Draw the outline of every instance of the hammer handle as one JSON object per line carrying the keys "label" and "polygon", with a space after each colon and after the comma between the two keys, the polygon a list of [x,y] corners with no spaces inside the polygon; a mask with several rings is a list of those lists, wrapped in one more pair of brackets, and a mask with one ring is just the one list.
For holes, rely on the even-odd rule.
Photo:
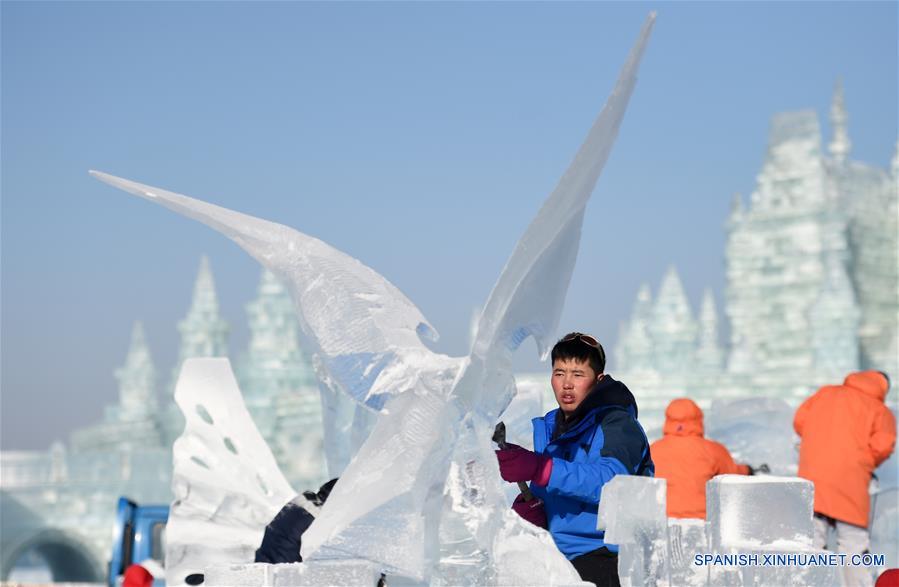
{"label": "hammer handle", "polygon": [[[497,444],[501,450],[505,450],[507,448],[507,444],[505,441],[505,426],[503,422],[499,422],[494,431],[493,439]],[[517,482],[524,501],[527,502],[532,501],[534,497],[527,484],[523,481]]]}

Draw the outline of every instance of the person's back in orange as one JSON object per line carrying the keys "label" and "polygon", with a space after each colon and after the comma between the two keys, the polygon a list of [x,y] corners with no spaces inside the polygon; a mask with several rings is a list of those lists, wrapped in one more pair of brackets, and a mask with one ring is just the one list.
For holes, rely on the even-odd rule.
{"label": "person's back in orange", "polygon": [[706,502],[705,485],[708,480],[719,474],[752,474],[752,468],[744,464],[736,464],[725,446],[717,442],[704,438],[703,412],[695,402],[686,398],[672,400],[666,410],[666,419],[663,430],[663,438],[653,443],[650,450],[655,466],[655,476],[667,480],[667,516],[678,518],[706,518]]}
{"label": "person's back in orange", "polygon": [[801,438],[798,475],[815,483],[814,512],[860,527],[867,527],[870,504],[868,488],[874,470],[892,453],[896,439],[896,423],[893,415],[884,403],[889,385],[888,377],[874,370],[849,374],[842,385],[824,386],[802,403],[795,414],[794,429]]}

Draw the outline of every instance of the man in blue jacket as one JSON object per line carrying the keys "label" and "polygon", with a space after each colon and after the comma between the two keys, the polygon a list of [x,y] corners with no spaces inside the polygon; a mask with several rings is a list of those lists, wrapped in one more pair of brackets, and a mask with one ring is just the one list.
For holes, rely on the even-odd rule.
{"label": "man in blue jacket", "polygon": [[552,386],[559,408],[533,420],[534,434],[534,452],[511,444],[497,453],[502,478],[509,482],[526,481],[537,499],[526,503],[520,494],[512,508],[527,520],[548,529],[560,551],[570,560],[582,578],[602,587],[619,585],[617,567],[618,547],[604,542],[604,532],[596,530],[598,506],[603,485],[619,474],[653,476],[654,469],[646,436],[637,419],[637,406],[633,396],[624,384],[605,374],[605,352],[593,336],[575,332],[562,337],[552,349]]}

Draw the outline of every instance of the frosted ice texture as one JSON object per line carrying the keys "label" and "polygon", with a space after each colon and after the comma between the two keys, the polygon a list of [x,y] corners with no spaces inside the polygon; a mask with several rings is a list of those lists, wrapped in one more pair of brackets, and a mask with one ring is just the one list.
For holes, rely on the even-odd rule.
{"label": "frosted ice texture", "polygon": [[295,494],[281,473],[268,447],[258,431],[245,406],[227,358],[194,358],[185,360],[175,389],[175,399],[186,420],[185,430],[173,446],[174,464],[172,487],[174,497],[166,530],[166,584],[182,585],[187,574],[203,573],[208,565],[252,562],[255,550],[261,542],[264,527]]}
{"label": "frosted ice texture", "polygon": [[666,494],[667,484],[665,479],[625,475],[617,475],[602,488],[598,514],[598,529],[605,529],[604,541],[619,546],[618,572],[622,585],[652,586],[667,582],[669,575],[668,528],[666,513]]}
{"label": "frosted ice texture", "polygon": [[381,576],[375,565],[367,562],[353,561],[331,561],[329,562],[313,562],[271,565],[259,563],[242,565],[223,565],[211,567],[206,573],[204,585],[216,586],[277,587],[319,587],[325,585],[332,585],[344,587],[374,587]]}
{"label": "frosted ice texture", "polygon": [[696,366],[700,372],[712,374],[720,373],[723,365],[723,353],[718,340],[718,317],[713,295],[710,289],[705,289],[703,296],[699,322],[699,338],[696,353]]}
{"label": "frosted ice texture", "polygon": [[795,410],[781,399],[761,397],[737,399],[715,399],[705,417],[706,436],[724,444],[728,448],[736,462],[749,464],[755,467],[763,463],[768,464],[773,475],[796,475],[798,468],[798,454],[792,424]]}
{"label": "frosted ice texture", "polygon": [[[730,219],[727,249],[727,312],[731,322],[732,347],[742,345],[766,371],[785,374],[810,371],[815,365],[811,335],[813,326],[827,326],[812,322],[809,310],[815,303],[827,276],[824,260],[831,255],[844,265],[850,257],[845,233],[846,219],[840,215],[834,185],[829,180],[820,149],[821,137],[817,117],[813,110],[777,114],[772,118],[767,156],[751,199],[751,208],[738,219]],[[751,364],[744,362],[731,367],[743,369],[751,368]]]}
{"label": "frosted ice texture", "polygon": [[871,521],[870,526],[871,552],[885,555],[885,567],[890,568],[899,568],[899,488],[894,486],[888,489],[882,489],[872,499]]}
{"label": "frosted ice texture", "polygon": [[698,566],[694,564],[694,555],[713,553],[721,554],[738,553],[762,555],[768,553],[814,553],[812,546],[812,495],[810,483],[796,478],[729,476],[718,477],[707,483],[708,507],[708,522],[701,520],[664,518],[665,506],[664,484],[651,478],[618,476],[604,487],[599,514],[606,531],[606,541],[619,545],[619,573],[622,585],[668,585],[682,587],[714,585],[748,586],[752,585],[813,586],[840,585],[839,569],[835,567],[776,567]]}
{"label": "frosted ice texture", "polygon": [[810,481],[794,477],[722,475],[714,478],[706,483],[707,507],[707,517],[711,530],[711,546],[713,550],[722,551],[729,549],[768,547],[785,550],[811,548],[813,529],[812,523],[814,486]]}
{"label": "frosted ice texture", "polygon": [[697,344],[698,326],[686,297],[682,284],[675,268],[672,266],[667,270],[659,290],[658,296],[652,309],[648,329],[653,341],[653,364],[656,369],[664,373],[689,371],[693,369]]}
{"label": "frosted ice texture", "polygon": [[639,288],[630,319],[625,323],[621,325],[621,330],[614,356],[610,357],[618,371],[639,373],[652,370],[654,357],[652,340],[649,333],[649,321],[652,310],[652,303],[651,292],[648,284],[642,284]]}
{"label": "frosted ice texture", "polygon": [[857,333],[859,328],[861,315],[852,286],[843,263],[832,253],[825,259],[826,275],[818,297],[810,310],[811,342],[816,370],[838,381],[846,375],[859,369],[859,345]]}
{"label": "frosted ice texture", "polygon": [[[681,587],[704,586],[709,584],[709,567],[694,565],[694,555],[698,553],[705,553],[710,552],[705,520],[684,518],[668,518],[670,585]],[[712,584],[721,584],[716,581]]]}
{"label": "frosted ice texture", "polygon": [[[791,477],[723,475],[712,479],[706,484],[709,543],[712,552],[756,554],[781,552],[810,554],[819,552],[812,547],[813,525],[813,484],[807,480]],[[746,566],[742,567],[711,567],[710,572],[710,585],[788,585],[833,586],[840,585],[840,567],[799,566],[766,567]]]}
{"label": "frosted ice texture", "polygon": [[[495,542],[511,530],[503,521],[510,517],[497,482],[466,488],[446,484],[452,461],[456,466],[482,468],[481,478],[499,478],[489,438],[493,425],[516,392],[510,369],[511,353],[530,335],[544,355],[554,336],[578,249],[584,209],[612,147],[636,79],[636,72],[656,15],[650,15],[621,72],[617,85],[572,163],[519,242],[495,286],[480,317],[471,353],[466,359],[452,358],[430,352],[420,338],[437,336],[418,309],[388,281],[358,261],[320,241],[289,228],[163,190],[92,171],[97,178],[195,219],[229,236],[287,284],[296,303],[305,347],[316,355],[319,375],[327,389],[343,391],[371,409],[383,410],[370,435],[344,473],[320,516],[303,537],[303,560],[360,559],[373,561],[397,574],[424,580],[437,568],[441,555],[439,532],[442,517],[450,521],[460,510],[471,539],[489,563],[485,572],[504,574],[503,558],[494,551]],[[577,578],[570,564],[545,541],[543,581],[570,582]],[[503,516],[484,519],[482,510],[504,512]],[[483,508],[471,507],[483,499]]]}

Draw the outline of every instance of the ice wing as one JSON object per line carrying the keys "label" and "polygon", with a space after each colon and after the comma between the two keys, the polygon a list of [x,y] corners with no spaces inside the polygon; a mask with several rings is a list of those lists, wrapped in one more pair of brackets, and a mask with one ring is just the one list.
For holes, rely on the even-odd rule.
{"label": "ice wing", "polygon": [[492,541],[500,534],[513,540],[514,532],[497,517],[486,519],[483,513],[503,507],[498,484],[459,489],[456,494],[472,493],[488,507],[453,510],[444,492],[452,458],[461,472],[480,465],[498,479],[495,457],[487,440],[497,417],[515,392],[509,359],[513,351],[527,335],[534,335],[544,350],[557,325],[577,251],[584,208],[610,150],[634,84],[636,70],[654,19],[651,14],[623,69],[616,88],[569,169],[519,243],[489,299],[481,319],[471,356],[460,365],[459,376],[450,381],[448,368],[442,380],[422,381],[423,392],[452,384],[452,396],[445,400],[436,393],[396,396],[330,497],[321,515],[303,537],[303,557],[309,559],[357,558],[372,561],[391,571],[425,582],[434,571],[442,551],[438,531],[455,521],[478,538],[484,563],[491,558]]}
{"label": "ice wing", "polygon": [[637,71],[655,20],[655,13],[650,13],[620,73],[615,87],[569,167],[520,240],[502,272],[481,314],[472,350],[473,357],[485,357],[498,348],[514,350],[529,336],[535,337],[541,355],[546,356],[555,335],[577,254],[585,208],[615,141],[637,78]]}
{"label": "ice wing", "polygon": [[305,348],[320,358],[330,382],[371,408],[380,409],[387,397],[405,390],[407,378],[397,375],[408,370],[407,362],[418,363],[421,357],[433,354],[423,343],[421,337],[436,340],[437,333],[414,304],[396,287],[379,274],[356,259],[315,238],[283,225],[257,218],[182,195],[91,170],[94,177],[118,188],[162,205],[176,212],[205,224],[229,237],[280,278],[290,291],[296,306]]}
{"label": "ice wing", "polygon": [[255,550],[260,545],[265,526],[295,494],[281,472],[246,408],[227,358],[192,358],[184,362],[175,390],[175,400],[185,417],[185,430],[173,445],[173,499],[166,530],[166,581],[168,585],[183,585],[188,574],[202,573],[211,565],[253,563]]}

